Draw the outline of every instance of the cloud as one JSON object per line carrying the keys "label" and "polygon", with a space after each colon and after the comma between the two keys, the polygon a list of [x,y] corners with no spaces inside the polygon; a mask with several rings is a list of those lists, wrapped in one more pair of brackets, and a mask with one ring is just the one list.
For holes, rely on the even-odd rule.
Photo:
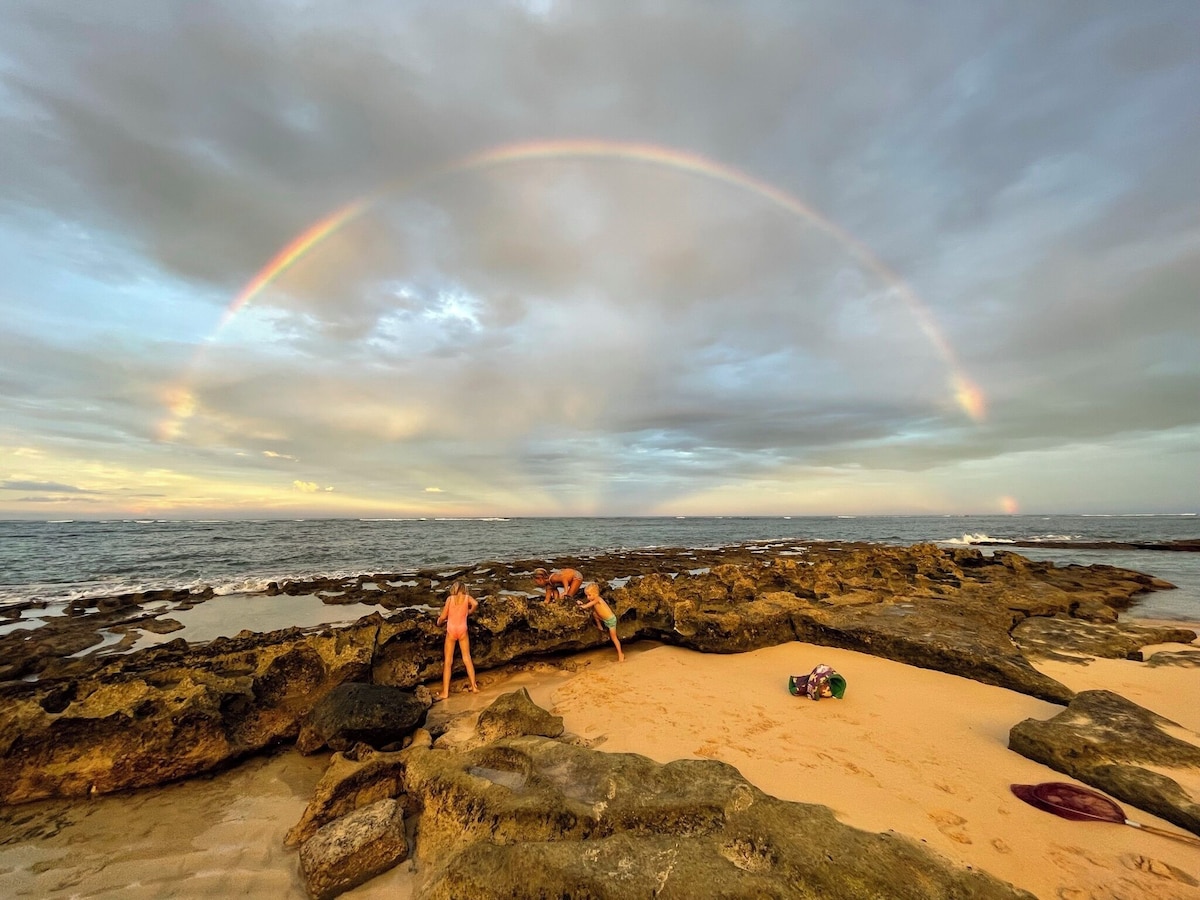
{"label": "cloud", "polygon": [[[1089,444],[1137,445],[1200,425],[1200,312],[1193,289],[1200,274],[1200,53],[1185,38],[1200,26],[1195,4],[1053,4],[1021,12],[948,2],[907,10],[881,0],[845,8],[758,0],[732,7],[670,0],[653,7],[492,4],[466,15],[455,5],[358,4],[354,17],[268,0],[195,6],[123,0],[92,9],[62,0],[13,3],[0,36],[0,169],[0,299],[8,327],[0,340],[0,406],[9,442],[43,455],[37,467],[11,464],[33,483],[59,484],[75,477],[55,460],[104,460],[128,473],[164,468],[272,497],[281,459],[313,467],[291,490],[385,503],[434,492],[481,504],[541,503],[556,511],[662,504],[758,485],[795,484],[810,468],[924,474],[1012,459]],[[643,159],[518,160],[445,172],[439,168],[491,146],[575,137],[625,141],[704,156],[745,175],[740,185]],[[305,253],[222,329],[217,323],[237,292],[286,244],[323,217],[359,197],[376,197],[367,212]],[[974,424],[953,401],[955,376],[981,384],[990,417]],[[987,496],[1021,496],[1008,483]]]}
{"label": "cloud", "polygon": [[84,494],[93,494],[98,492],[71,485],[52,482],[44,482],[24,480],[10,480],[0,481],[0,490],[41,491],[51,493]]}

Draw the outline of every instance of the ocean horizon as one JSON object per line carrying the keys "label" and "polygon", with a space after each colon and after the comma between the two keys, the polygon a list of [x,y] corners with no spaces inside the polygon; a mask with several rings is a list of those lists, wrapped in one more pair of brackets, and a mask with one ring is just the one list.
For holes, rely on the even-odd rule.
{"label": "ocean horizon", "polygon": [[[321,577],[337,578],[431,567],[461,567],[488,560],[545,559],[667,547],[716,547],[747,542],[791,539],[896,544],[931,542],[944,546],[968,546],[1016,541],[1095,542],[1144,542],[1200,538],[1200,523],[1194,513],[1171,514],[782,516],[408,517],[197,519],[129,518],[0,521],[0,607],[34,600],[52,603],[162,589],[212,590],[219,595],[262,592],[270,582]],[[1108,564],[1145,572],[1178,585],[1178,590],[1148,594],[1137,610],[1140,616],[1194,621],[1200,618],[1200,554],[1162,551],[1021,547],[1017,553],[1062,564]],[[984,546],[985,553],[1003,547]]]}

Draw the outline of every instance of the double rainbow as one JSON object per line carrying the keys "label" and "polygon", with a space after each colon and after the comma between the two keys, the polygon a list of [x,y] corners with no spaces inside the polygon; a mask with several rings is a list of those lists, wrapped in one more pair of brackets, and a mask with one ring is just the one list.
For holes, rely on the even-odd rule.
{"label": "double rainbow", "polygon": [[[326,215],[293,238],[243,287],[223,313],[218,332],[275,280],[322,242],[390,196],[448,176],[507,165],[547,160],[615,160],[662,167],[707,178],[745,190],[800,218],[842,245],[855,259],[895,291],[947,367],[951,391],[958,405],[974,422],[983,420],[986,401],[980,388],[970,379],[928,307],[899,275],[880,260],[865,244],[797,197],[761,179],[698,154],[654,144],[605,140],[565,139],[506,144],[487,149],[431,170],[418,177],[393,182]],[[176,434],[179,422],[165,430]],[[180,404],[173,404],[173,417]]]}

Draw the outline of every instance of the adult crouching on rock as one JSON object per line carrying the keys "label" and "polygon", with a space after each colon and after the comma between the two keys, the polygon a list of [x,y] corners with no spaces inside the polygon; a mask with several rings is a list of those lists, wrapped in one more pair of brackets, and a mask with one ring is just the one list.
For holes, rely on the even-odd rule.
{"label": "adult crouching on rock", "polygon": [[583,583],[583,576],[579,571],[568,568],[551,571],[540,567],[534,570],[534,579],[536,584],[545,589],[545,602],[562,598],[573,598]]}

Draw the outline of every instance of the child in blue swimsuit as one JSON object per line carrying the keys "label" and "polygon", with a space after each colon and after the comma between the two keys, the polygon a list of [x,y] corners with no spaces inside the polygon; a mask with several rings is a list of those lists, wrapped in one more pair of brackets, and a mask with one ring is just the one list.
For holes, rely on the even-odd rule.
{"label": "child in blue swimsuit", "polygon": [[577,605],[582,609],[590,609],[597,627],[602,633],[606,628],[617,651],[619,661],[624,662],[624,654],[616,631],[617,618],[610,606],[601,598],[598,585],[590,583],[585,586],[584,591],[588,602],[579,601]]}

